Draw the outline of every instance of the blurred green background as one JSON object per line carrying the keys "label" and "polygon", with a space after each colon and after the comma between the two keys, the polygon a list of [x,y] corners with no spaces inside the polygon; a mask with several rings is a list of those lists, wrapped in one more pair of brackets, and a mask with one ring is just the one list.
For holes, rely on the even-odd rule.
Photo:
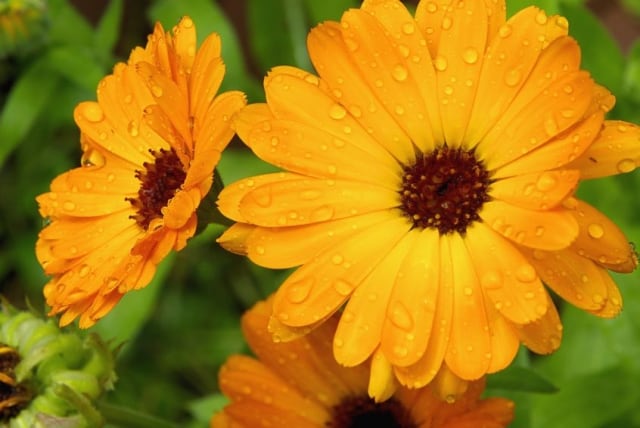
{"label": "blurred green background", "polygon": [[[184,15],[190,15],[196,23],[201,41],[212,30],[221,34],[227,71],[223,88],[245,90],[250,102],[262,101],[261,81],[268,68],[282,63],[310,69],[304,40],[310,27],[325,19],[338,19],[343,11],[360,3],[355,0],[153,0],[138,1],[0,0],[0,292],[16,305],[45,311],[41,291],[46,279],[34,256],[34,243],[42,223],[33,197],[47,190],[52,177],[80,164],[80,147],[71,111],[79,101],[94,99],[97,82],[136,45],[143,45],[157,19],[169,30]],[[213,410],[225,402],[217,393],[217,370],[228,354],[247,351],[239,329],[239,315],[259,298],[265,298],[288,273],[265,270],[223,251],[213,242],[222,229],[213,225],[191,241],[189,247],[164,261],[153,283],[142,291],[129,294],[95,329],[115,345],[124,343],[118,358],[118,384],[105,400],[134,408],[187,427],[205,427]],[[561,304],[565,333],[562,347],[555,355],[541,358],[521,351],[514,367],[490,380],[490,393],[500,393],[516,400],[517,418],[513,427],[640,427],[640,277],[638,273],[617,277],[626,303],[622,315],[615,320],[601,320]],[[569,18],[571,34],[578,39],[583,50],[583,67],[617,96],[617,107],[608,117],[640,123],[640,0],[613,1],[553,0],[507,0],[509,14],[533,3],[551,13],[561,13]],[[640,243],[640,176],[638,172],[625,176],[585,183],[578,192],[617,222],[634,242]],[[250,175],[271,170],[234,141],[223,156],[220,171],[226,183]]]}

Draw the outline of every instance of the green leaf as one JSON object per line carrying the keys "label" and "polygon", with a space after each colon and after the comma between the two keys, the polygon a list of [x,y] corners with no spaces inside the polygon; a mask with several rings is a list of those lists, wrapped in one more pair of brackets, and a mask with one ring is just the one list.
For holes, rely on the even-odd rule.
{"label": "green leaf", "polygon": [[123,8],[123,4],[122,0],[111,0],[103,14],[98,24],[94,34],[94,44],[96,52],[102,60],[109,61],[111,54],[118,39],[120,31],[120,26]]}
{"label": "green leaf", "polygon": [[214,413],[216,413],[229,403],[228,398],[220,393],[216,393],[192,402],[188,406],[191,413],[197,421],[208,422]]}
{"label": "green leaf", "polygon": [[624,96],[632,99],[640,103],[640,41],[636,41],[631,48],[628,55],[626,68],[624,73],[623,84],[623,92]]}
{"label": "green leaf", "polygon": [[7,157],[23,139],[35,124],[38,117],[42,112],[50,97],[60,82],[58,77],[50,73],[46,66],[46,59],[35,62],[23,73],[12,87],[0,116],[0,166],[2,166]]}
{"label": "green leaf", "polygon": [[93,29],[89,24],[67,0],[49,0],[47,3],[49,11],[49,19],[51,23],[51,28],[49,34],[52,44],[62,44],[85,45],[89,44],[93,39]]}
{"label": "green leaf", "polygon": [[573,378],[563,385],[559,392],[551,396],[532,396],[533,413],[532,411],[533,428],[555,428],[578,427],[582,428],[599,427],[608,421],[616,419],[635,408],[640,400],[640,390],[637,385],[637,377],[632,376],[619,366],[607,370]]}
{"label": "green leaf", "polygon": [[538,393],[553,393],[558,391],[557,387],[534,370],[520,366],[512,365],[504,370],[496,373],[488,377],[487,384],[487,388]]}
{"label": "green leaf", "polygon": [[250,99],[254,98],[259,100],[264,99],[260,86],[256,80],[249,75],[246,68],[240,43],[232,25],[216,2],[208,0],[194,0],[187,2],[176,0],[157,0],[149,10],[149,17],[154,21],[160,21],[166,29],[172,28],[184,16],[190,16],[195,23],[198,30],[198,37],[199,43],[212,32],[218,33],[222,40],[222,56],[226,66],[226,74],[222,87],[222,91],[231,89],[244,91]]}
{"label": "green leaf", "polygon": [[622,0],[622,3],[626,9],[627,8],[630,11],[636,15],[640,15],[640,0]]}
{"label": "green leaf", "polygon": [[359,2],[352,0],[326,0],[322,1],[314,0],[303,0],[310,16],[311,21],[314,25],[327,20],[332,20],[336,21],[340,19],[343,13],[350,8],[355,8],[359,7]]}
{"label": "green leaf", "polygon": [[44,54],[43,61],[49,69],[58,73],[69,81],[90,92],[95,92],[98,82],[105,76],[105,69],[97,62],[96,58],[91,50],[73,46],[65,45],[67,46],[53,47]]}
{"label": "green leaf", "polygon": [[622,78],[625,66],[625,59],[618,45],[606,28],[586,7],[578,5],[571,5],[563,3],[560,6],[560,11],[570,22],[569,32],[580,44],[582,51],[582,68],[590,71],[597,83],[603,85],[615,94],[622,92]]}
{"label": "green leaf", "polygon": [[559,10],[559,0],[510,0],[506,2],[507,4],[507,15],[508,17],[512,16],[517,13],[517,12],[530,6],[536,6],[543,10],[548,14],[557,14]]}
{"label": "green leaf", "polygon": [[170,271],[175,257],[175,253],[171,253],[168,257],[163,260],[158,266],[154,277],[150,284],[139,290],[132,291],[125,294],[121,300],[108,314],[89,330],[97,333],[106,341],[114,341],[115,344],[132,341],[148,319],[154,309],[164,282]]}

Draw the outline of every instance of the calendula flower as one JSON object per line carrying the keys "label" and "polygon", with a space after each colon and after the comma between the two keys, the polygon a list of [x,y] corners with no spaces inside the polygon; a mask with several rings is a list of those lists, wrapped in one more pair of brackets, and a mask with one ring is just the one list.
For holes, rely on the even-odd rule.
{"label": "calendula flower", "polygon": [[398,388],[386,401],[378,402],[371,399],[367,392],[368,372],[365,366],[346,368],[337,364],[332,354],[332,337],[338,322],[338,316],[333,316],[307,336],[287,343],[274,343],[266,329],[271,311],[271,301],[257,304],[243,316],[242,327],[246,339],[258,359],[241,355],[232,355],[223,366],[219,374],[220,388],[232,402],[211,419],[211,428],[272,426],[277,427],[330,427],[335,428],[383,426],[387,427],[422,428],[505,427],[512,420],[514,404],[510,401],[500,398],[479,399],[484,389],[484,379],[470,383],[468,390],[453,403],[440,400],[430,388],[414,389]]}
{"label": "calendula flower", "polygon": [[225,70],[221,57],[220,37],[214,33],[196,51],[196,29],[191,19],[185,16],[173,30],[173,34],[166,33],[158,23],[145,48],[134,48],[127,63],[117,63],[113,73],[99,83],[96,102],[82,102],[75,109],[74,117],[81,131],[82,167],[66,172],[53,180],[50,192],[37,197],[41,215],[51,223],[40,232],[36,248],[38,259],[51,279],[43,291],[53,314],[64,312],[59,323],[64,326],[80,315],[80,327],[88,327],[109,312],[126,292],[146,286],[153,277],[157,264],[172,250],[181,250],[195,233],[197,223],[196,210],[211,187],[214,168],[233,134],[229,124],[231,116],[245,104],[244,95],[236,90],[217,95]]}
{"label": "calendula flower", "polygon": [[115,377],[113,356],[105,344],[94,334],[83,339],[72,333],[64,333],[51,321],[46,321],[27,311],[18,311],[3,301],[0,305],[0,425],[12,428],[77,427],[94,427],[102,425],[103,419],[92,403],[105,391],[112,388]]}
{"label": "calendula flower", "polygon": [[[332,349],[339,363],[355,367],[374,354],[384,359],[402,383],[417,388],[430,382],[442,368],[468,381],[505,368],[513,359],[521,342],[536,353],[550,353],[560,345],[562,325],[544,284],[570,303],[599,316],[612,317],[621,310],[621,296],[608,271],[631,272],[638,264],[628,240],[610,219],[574,195],[579,181],[632,171],[640,158],[640,129],[632,124],[604,119],[604,114],[614,106],[614,97],[580,68],[580,47],[568,34],[567,20],[530,6],[505,21],[505,1],[420,1],[413,17],[398,0],[365,0],[360,8],[346,11],[339,22],[326,22],[311,30],[308,39],[309,54],[319,76],[291,67],[277,67],[265,78],[266,104],[249,105],[238,115],[237,133],[260,158],[282,168],[282,172],[243,179],[224,189],[218,201],[222,213],[237,222],[218,241],[225,247],[269,268],[298,267],[282,285],[275,296],[270,330],[282,341],[305,333],[341,311]],[[382,369],[371,373],[382,380],[386,372]]]}
{"label": "calendula flower", "polygon": [[23,55],[41,45],[45,38],[48,22],[47,3],[43,0],[0,0],[0,59],[10,55]]}

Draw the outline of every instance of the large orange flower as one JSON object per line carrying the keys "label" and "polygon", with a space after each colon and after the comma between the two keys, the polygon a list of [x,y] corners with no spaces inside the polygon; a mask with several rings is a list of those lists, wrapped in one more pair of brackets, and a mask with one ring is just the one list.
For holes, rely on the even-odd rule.
{"label": "large orange flower", "polygon": [[80,327],[88,327],[111,310],[126,292],[146,286],[153,277],[157,264],[172,250],[181,250],[194,233],[197,225],[196,210],[211,187],[213,172],[223,150],[233,135],[230,125],[231,116],[246,103],[241,92],[228,92],[216,96],[225,72],[219,36],[212,33],[196,51],[196,30],[191,18],[184,17],[170,35],[158,23],[145,48],[134,48],[127,64],[117,64],[112,75],[105,77],[97,87],[98,102],[82,102],[75,109],[74,117],[81,131],[82,167],[64,173],[53,180],[50,192],[37,197],[41,214],[51,223],[41,231],[36,247],[37,256],[46,273],[53,276],[43,291],[53,314],[64,312],[59,324],[66,325],[80,315]]}
{"label": "large orange flower", "polygon": [[640,157],[640,128],[628,123],[604,120],[604,114],[614,106],[614,97],[580,68],[580,48],[567,33],[568,21],[530,6],[505,22],[505,1],[420,1],[414,18],[398,0],[365,0],[361,8],[347,11],[339,22],[326,22],[311,30],[307,47],[318,76],[290,67],[277,67],[265,78],[266,104],[249,105],[238,115],[237,133],[259,157],[282,168],[283,172],[243,179],[224,189],[218,202],[223,214],[238,222],[219,239],[223,246],[271,269],[301,266],[282,284],[275,297],[271,331],[283,341],[311,330],[343,308],[333,345],[336,359],[347,367],[359,364],[375,353],[385,359],[403,384],[418,387],[429,383],[443,366],[467,381],[505,368],[512,360],[521,342],[537,353],[550,353],[560,345],[562,324],[543,284],[574,305],[602,317],[613,317],[621,310],[621,296],[608,271],[631,272],[638,263],[625,235],[606,216],[573,195],[580,181],[634,170]]}
{"label": "large orange flower", "polygon": [[286,343],[275,344],[266,330],[272,304],[268,301],[259,303],[244,315],[242,322],[243,331],[248,342],[258,359],[240,355],[231,356],[220,371],[220,388],[232,402],[211,420],[211,428],[241,427],[252,428],[262,426],[308,428],[384,427],[416,428],[498,428],[507,426],[513,418],[513,402],[500,398],[479,399],[484,387],[484,379],[469,384],[469,388],[454,402],[441,401],[430,388],[414,389],[399,388],[383,401],[372,400],[367,393],[368,372],[365,366],[346,368],[338,365],[332,355],[331,347],[332,337],[339,319],[335,315],[308,336]]}

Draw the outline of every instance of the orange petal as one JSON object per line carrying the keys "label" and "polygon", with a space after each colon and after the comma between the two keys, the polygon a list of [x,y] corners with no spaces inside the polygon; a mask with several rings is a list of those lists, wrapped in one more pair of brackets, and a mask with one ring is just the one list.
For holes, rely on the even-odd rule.
{"label": "orange petal", "polygon": [[400,268],[393,287],[389,301],[389,316],[383,325],[381,348],[391,363],[396,366],[406,366],[414,364],[418,359],[424,355],[431,333],[438,295],[439,283],[439,235],[437,231],[428,228],[421,231]]}
{"label": "orange petal", "polygon": [[389,299],[399,270],[419,232],[415,230],[405,234],[399,242],[386,251],[381,261],[377,263],[361,284],[357,285],[346,306],[335,334],[334,343],[334,355],[340,364],[348,366],[355,366],[365,361],[379,347],[383,326],[388,318],[392,322],[398,322],[407,327],[411,320],[406,319],[406,313],[394,313],[394,307],[389,308]]}
{"label": "orange petal", "polygon": [[[354,235],[358,231],[377,226],[389,217],[386,212],[380,211],[337,220],[317,223],[306,225],[281,228],[265,228],[259,227],[251,229],[252,233],[244,238],[244,251],[255,264],[276,269],[287,268],[304,264],[308,262],[322,252],[328,250]],[[238,230],[232,233],[237,234]]]}
{"label": "orange petal", "polygon": [[292,226],[308,224],[338,219],[380,210],[386,210],[398,205],[398,192],[377,186],[345,180],[324,180],[309,178],[293,178],[294,174],[288,174],[285,179],[261,185],[250,190],[240,201],[240,212],[250,223],[262,226],[273,227]]}
{"label": "orange petal", "polygon": [[473,145],[482,139],[485,134],[495,127],[502,117],[513,109],[512,105],[518,98],[522,98],[522,92],[531,95],[541,93],[539,78],[544,75],[552,79],[545,82],[545,86],[556,77],[556,71],[564,70],[564,73],[579,69],[580,52],[576,43],[572,47],[565,44],[559,45],[551,42],[560,35],[557,30],[560,17],[547,17],[544,12],[534,7],[529,7],[518,12],[499,28],[489,45],[478,84],[476,96],[467,130],[466,138],[467,143]]}
{"label": "orange petal", "polygon": [[478,379],[486,374],[491,356],[490,337],[491,333],[486,311],[483,293],[471,257],[462,238],[457,234],[452,234],[450,239],[452,264],[455,268],[453,272],[453,312],[449,342],[445,360],[446,364],[453,373],[464,380],[473,380]]}
{"label": "orange petal", "polygon": [[518,324],[525,324],[541,317],[547,311],[547,294],[535,270],[518,248],[483,223],[477,223],[468,229],[465,241],[471,255],[483,291],[501,315]]}
{"label": "orange petal", "polygon": [[354,144],[347,138],[338,138],[313,125],[287,120],[275,120],[265,122],[269,127],[255,127],[244,139],[258,157],[281,168],[294,172],[318,178],[345,179],[379,185],[394,190],[399,187],[401,171],[398,164],[394,161],[382,162],[365,149]]}
{"label": "orange petal", "polygon": [[417,24],[404,5],[399,0],[367,0],[362,4],[362,9],[371,13],[382,25],[397,45],[397,50],[404,59],[404,63],[395,65],[392,72],[394,78],[405,79],[402,67],[406,67],[408,73],[406,79],[415,82],[428,113],[427,117],[423,119],[421,128],[414,125],[411,136],[414,144],[424,152],[431,152],[437,143],[444,141],[444,137],[441,123],[439,98],[434,96],[436,92],[436,76],[431,55],[425,43],[424,34],[417,28]]}
{"label": "orange petal", "polygon": [[420,1],[416,8],[415,19],[421,31],[426,39],[426,43],[432,58],[436,57],[439,47],[439,42],[442,30],[442,21],[447,8],[451,4],[451,0],[437,0],[433,1]]}
{"label": "orange petal", "polygon": [[448,146],[459,147],[464,144],[465,132],[474,103],[488,38],[488,17],[484,1],[469,1],[452,3],[445,13],[441,24],[440,37],[437,54],[434,58],[434,64],[437,71],[438,86],[436,95],[431,97],[440,100],[445,139]]}
{"label": "orange petal", "polygon": [[592,260],[608,269],[625,273],[632,272],[638,264],[636,255],[628,239],[616,224],[595,208],[584,201],[574,199],[569,202],[575,205],[574,215],[579,225],[579,234],[572,247],[577,253]]}
{"label": "orange petal", "polygon": [[499,200],[495,200],[485,203],[480,214],[481,218],[496,231],[518,244],[533,248],[549,250],[555,250],[568,247],[575,239],[579,232],[578,224],[570,211],[561,208],[545,211],[535,211],[521,208]]}
{"label": "orange petal", "polygon": [[246,242],[249,235],[258,227],[243,223],[235,223],[224,232],[216,241],[226,250],[236,254],[243,255],[247,255],[247,247]]}
{"label": "orange petal", "polygon": [[520,344],[520,340],[512,322],[505,317],[490,305],[486,305],[487,315],[489,320],[491,335],[490,333],[491,346],[490,361],[487,369],[487,373],[494,373],[504,369],[510,365],[514,359],[518,351]]}
{"label": "orange petal", "polygon": [[453,272],[454,268],[452,264],[450,235],[443,235],[439,241],[440,245],[439,251],[441,256],[440,261],[438,299],[435,306],[436,310],[433,322],[437,328],[432,328],[427,347],[425,353],[416,363],[406,367],[395,367],[395,373],[401,384],[411,388],[420,388],[431,382],[442,367],[449,341],[452,320],[454,296]]}
{"label": "orange petal", "polygon": [[521,175],[497,181],[491,184],[490,196],[494,198],[522,208],[533,210],[547,210],[557,206],[570,194],[574,191],[577,186],[580,176],[578,170],[557,170]]}
{"label": "orange petal", "polygon": [[[190,70],[189,89],[189,99],[190,117],[199,118],[203,117],[209,106],[214,99],[219,89],[225,73],[225,66],[221,57],[221,43],[220,36],[216,33],[211,33],[204,41],[198,50],[190,68],[184,68]],[[197,128],[194,125],[194,136]]]}
{"label": "orange petal", "polygon": [[409,222],[393,213],[389,213],[389,218],[378,226],[366,229],[315,258],[295,271],[278,289],[274,302],[274,314],[283,324],[294,327],[300,327],[313,324],[334,312],[349,298],[355,288],[359,286],[366,277],[408,231],[410,227]]}
{"label": "orange petal", "polygon": [[493,173],[492,178],[497,179],[517,175],[543,171],[563,167],[576,159],[589,147],[600,131],[604,117],[603,112],[596,112],[580,123],[553,139],[523,156],[516,159],[502,166]]}
{"label": "orange petal", "polygon": [[558,349],[561,343],[563,327],[556,309],[550,297],[548,297],[548,309],[543,317],[537,320],[528,324],[515,326],[524,345],[532,351],[539,354],[549,354]]}
{"label": "orange petal", "polygon": [[588,73],[581,71],[565,75],[550,84],[547,88],[541,89],[534,87],[525,86],[518,95],[510,107],[487,133],[478,147],[478,153],[485,159],[487,170],[493,170],[524,155],[565,131],[580,120],[591,102],[590,96],[592,92],[594,84]]}
{"label": "orange petal", "polygon": [[606,120],[599,136],[589,148],[575,161],[568,166],[579,169],[584,180],[631,172],[640,164],[640,126],[626,122]]}
{"label": "orange petal", "polygon": [[608,272],[604,269],[599,269],[599,274],[603,277],[602,280],[608,289],[606,293],[607,297],[602,308],[596,311],[588,311],[595,315],[604,318],[612,318],[620,314],[622,310],[622,297],[618,287]]}
{"label": "orange petal", "polygon": [[[409,138],[392,115],[375,95],[354,62],[353,57],[342,38],[342,27],[336,22],[326,22],[314,28],[310,33],[308,39],[309,54],[314,66],[323,80],[328,84],[334,96],[349,113],[342,120],[321,121],[323,128],[334,129],[339,132],[331,132],[337,136],[344,135],[345,130],[358,133],[350,138],[356,142],[367,140],[360,136],[362,132],[360,128],[365,131],[369,139],[373,138],[379,146],[395,156],[403,155],[406,161],[414,156]],[[333,107],[333,115],[340,117],[341,113],[339,107]],[[331,112],[331,105],[319,104],[324,111]],[[353,117],[358,125],[357,130],[351,123]],[[317,123],[318,117],[306,121],[310,123]],[[313,104],[313,111],[319,111],[318,105]]]}

